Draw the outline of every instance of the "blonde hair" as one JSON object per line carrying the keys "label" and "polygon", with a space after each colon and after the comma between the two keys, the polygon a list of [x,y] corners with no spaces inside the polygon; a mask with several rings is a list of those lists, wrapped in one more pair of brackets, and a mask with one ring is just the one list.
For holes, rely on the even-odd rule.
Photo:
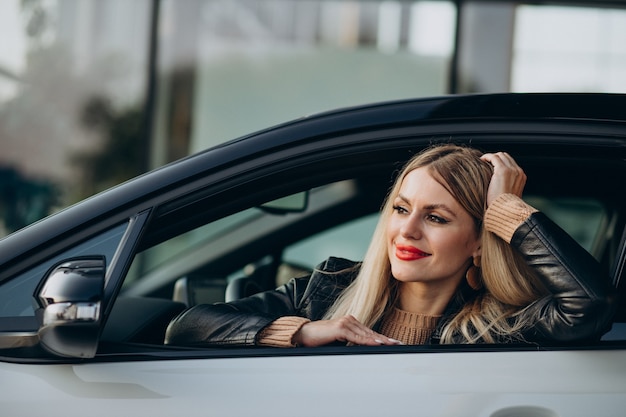
{"label": "blonde hair", "polygon": [[[399,174],[382,207],[380,218],[356,279],[340,296],[327,312],[324,318],[329,319],[351,315],[370,328],[375,326],[383,317],[386,311],[395,304],[398,290],[398,283],[392,276],[385,235],[387,226],[393,210],[393,201],[398,194],[403,181],[408,173],[418,168],[426,167],[434,178],[447,189],[474,220],[477,233],[481,240],[482,256],[480,276],[484,285],[470,300],[460,300],[463,304],[461,310],[444,325],[441,339],[441,343],[458,343],[493,342],[497,339],[518,336],[520,331],[531,324],[524,314],[525,308],[546,293],[540,282],[518,253],[493,233],[483,230],[483,219],[486,208],[486,196],[492,173],[492,166],[480,159],[482,152],[472,148],[449,144],[432,146],[413,157]],[[457,291],[457,297],[461,297],[461,292]]]}

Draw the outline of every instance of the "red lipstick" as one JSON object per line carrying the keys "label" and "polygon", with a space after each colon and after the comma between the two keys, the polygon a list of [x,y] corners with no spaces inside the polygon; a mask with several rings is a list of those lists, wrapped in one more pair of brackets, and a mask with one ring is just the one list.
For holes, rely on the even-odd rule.
{"label": "red lipstick", "polygon": [[405,261],[410,261],[422,259],[426,257],[431,256],[431,254],[422,251],[412,246],[404,245],[396,245],[396,250],[395,254],[398,259]]}

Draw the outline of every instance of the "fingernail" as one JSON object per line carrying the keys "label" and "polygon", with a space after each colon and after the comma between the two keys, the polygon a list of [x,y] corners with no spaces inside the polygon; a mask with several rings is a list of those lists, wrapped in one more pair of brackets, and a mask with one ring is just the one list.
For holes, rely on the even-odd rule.
{"label": "fingernail", "polygon": [[403,345],[405,344],[399,340],[394,339],[390,338],[389,340],[393,342],[394,343],[400,344]]}
{"label": "fingernail", "polygon": [[384,342],[383,341],[379,339],[375,339],[375,343],[376,342],[380,344],[384,344]]}

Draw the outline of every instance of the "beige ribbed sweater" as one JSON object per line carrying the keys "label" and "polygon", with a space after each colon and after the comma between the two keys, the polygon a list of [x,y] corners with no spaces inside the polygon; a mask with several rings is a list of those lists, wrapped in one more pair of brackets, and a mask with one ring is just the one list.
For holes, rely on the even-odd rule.
{"label": "beige ribbed sweater", "polygon": [[[529,216],[537,210],[527,204],[517,196],[510,194],[502,194],[490,205],[485,214],[484,223],[486,230],[493,232],[509,244],[515,231]],[[380,333],[388,337],[399,340],[406,344],[422,344],[427,343],[436,326],[439,316],[427,316],[400,310],[396,308],[387,315],[381,324]],[[277,319],[260,332],[257,338],[257,345],[281,347],[294,347],[292,338],[299,329],[311,320],[301,317],[288,316]]]}
{"label": "beige ribbed sweater", "polygon": [[394,308],[382,321],[379,333],[391,338],[398,340],[407,345],[417,345],[426,344],[430,339],[431,335],[435,329],[438,321],[441,316],[431,316],[414,313]]}

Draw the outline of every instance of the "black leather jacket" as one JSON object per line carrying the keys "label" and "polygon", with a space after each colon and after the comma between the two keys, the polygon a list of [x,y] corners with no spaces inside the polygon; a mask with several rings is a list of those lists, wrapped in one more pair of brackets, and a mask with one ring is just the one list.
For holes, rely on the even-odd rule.
{"label": "black leather jacket", "polygon": [[[551,294],[534,303],[527,312],[532,315],[535,324],[522,335],[523,340],[538,343],[597,339],[609,329],[615,305],[612,287],[594,258],[561,229],[541,213],[533,213],[514,233],[511,245],[524,255],[525,259],[541,278]],[[359,264],[344,259],[329,258],[309,276],[293,279],[277,289],[232,302],[209,305],[199,305],[189,308],[171,322],[167,330],[165,344],[199,346],[254,345],[258,333],[275,319],[284,316],[299,316],[314,320],[321,319],[328,308],[357,275]],[[463,283],[446,309],[431,339],[431,344],[439,343],[441,331],[446,322],[458,312],[464,302],[473,296],[472,290]],[[501,342],[519,341],[509,338]]]}

